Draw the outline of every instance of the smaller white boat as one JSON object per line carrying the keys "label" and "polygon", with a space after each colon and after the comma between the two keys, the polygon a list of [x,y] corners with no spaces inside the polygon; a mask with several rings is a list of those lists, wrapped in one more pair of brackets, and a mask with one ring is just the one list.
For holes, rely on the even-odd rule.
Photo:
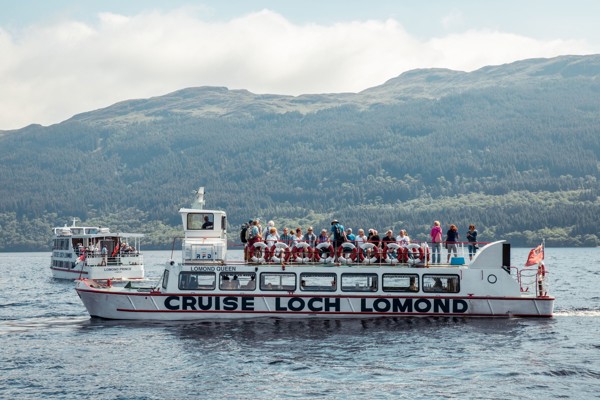
{"label": "smaller white boat", "polygon": [[144,269],[143,256],[140,250],[141,239],[145,235],[137,233],[111,233],[109,228],[90,226],[77,226],[74,219],[72,226],[57,227],[53,229],[53,244],[50,269],[54,278],[73,280],[84,278],[106,280],[140,280],[144,278]]}

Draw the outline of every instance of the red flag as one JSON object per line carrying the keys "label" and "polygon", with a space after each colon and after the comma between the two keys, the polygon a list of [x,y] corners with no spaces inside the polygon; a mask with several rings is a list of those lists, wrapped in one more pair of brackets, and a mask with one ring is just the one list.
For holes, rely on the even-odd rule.
{"label": "red flag", "polygon": [[527,261],[524,266],[530,266],[538,264],[544,259],[544,248],[543,244],[540,244],[540,245],[530,251]]}

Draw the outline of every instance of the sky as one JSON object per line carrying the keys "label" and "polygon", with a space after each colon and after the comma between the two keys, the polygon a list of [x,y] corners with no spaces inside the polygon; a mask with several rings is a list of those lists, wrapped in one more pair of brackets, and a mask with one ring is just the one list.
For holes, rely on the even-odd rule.
{"label": "sky", "polygon": [[34,123],[45,125],[56,124],[77,114],[109,106],[119,101],[160,96],[186,87],[218,86],[260,93],[296,95],[308,93],[356,92],[382,84],[406,71],[419,68],[446,68],[470,72],[487,65],[498,65],[524,59],[574,54],[600,54],[600,1],[594,0],[454,0],[277,0],[206,0],[202,1],[168,0],[0,0],[0,130],[17,129]]}

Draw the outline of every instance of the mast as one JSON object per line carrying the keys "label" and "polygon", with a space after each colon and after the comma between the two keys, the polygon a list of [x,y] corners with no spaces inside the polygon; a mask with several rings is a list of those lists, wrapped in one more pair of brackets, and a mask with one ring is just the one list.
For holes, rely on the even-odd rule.
{"label": "mast", "polygon": [[197,209],[204,209],[205,204],[204,195],[204,187],[199,187],[198,191],[193,192],[197,195],[192,203],[192,208]]}

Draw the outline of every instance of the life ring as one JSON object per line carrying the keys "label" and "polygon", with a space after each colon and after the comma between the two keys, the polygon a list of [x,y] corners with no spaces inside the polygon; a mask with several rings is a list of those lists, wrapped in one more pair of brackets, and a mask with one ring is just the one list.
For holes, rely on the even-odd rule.
{"label": "life ring", "polygon": [[277,242],[272,250],[273,256],[272,254],[271,260],[277,263],[281,262],[282,261],[286,262],[288,261],[290,256],[289,247],[288,245],[282,242]]}
{"label": "life ring", "polygon": [[359,245],[359,248],[355,248],[354,252],[351,254],[350,258],[353,262],[357,262],[359,263],[363,262],[365,258],[364,253],[364,252],[362,249],[361,245]]}
{"label": "life ring", "polygon": [[[327,242],[323,242],[316,246],[316,248],[315,255],[316,253],[315,259],[322,259],[326,263],[330,263],[334,262],[334,249],[332,244]],[[328,254],[325,256],[323,255]]]}
{"label": "life ring", "polygon": [[[385,255],[385,259],[386,263],[394,265],[398,262],[398,253],[400,248],[401,248],[398,244],[394,243],[390,243],[386,245]],[[389,250],[392,249],[392,251]]]}
{"label": "life ring", "polygon": [[[352,260],[356,259],[357,250],[353,243],[345,242],[339,247],[338,252],[338,261],[342,263],[346,263],[350,260]],[[349,253],[348,257],[344,257],[345,253]]]}
{"label": "life ring", "polygon": [[540,263],[539,267],[538,265],[538,275],[543,279],[545,277],[546,273],[545,267],[543,263]]}
{"label": "life ring", "polygon": [[[251,253],[252,255],[251,260],[256,263],[264,263],[265,261],[265,253],[268,253],[268,246],[263,242],[256,242],[258,243],[254,243]],[[260,254],[261,252],[260,257],[257,257],[254,253],[258,251]]]}
{"label": "life ring", "polygon": [[423,250],[420,245],[416,244],[411,244],[407,246],[407,262],[410,264],[417,264],[418,262],[422,262],[424,257]]}
{"label": "life ring", "polygon": [[[292,256],[295,261],[299,263],[305,263],[310,261],[312,253],[312,249],[308,243],[304,242],[299,242],[294,245],[294,247],[292,250]],[[303,254],[304,252],[308,253],[308,257],[302,257],[298,255],[302,252]]]}
{"label": "life ring", "polygon": [[379,252],[379,248],[372,243],[365,243],[360,246],[362,250],[364,250],[368,256],[370,252],[372,256],[373,257],[369,257],[365,256],[364,261],[365,263],[369,264],[376,263],[378,259]]}

